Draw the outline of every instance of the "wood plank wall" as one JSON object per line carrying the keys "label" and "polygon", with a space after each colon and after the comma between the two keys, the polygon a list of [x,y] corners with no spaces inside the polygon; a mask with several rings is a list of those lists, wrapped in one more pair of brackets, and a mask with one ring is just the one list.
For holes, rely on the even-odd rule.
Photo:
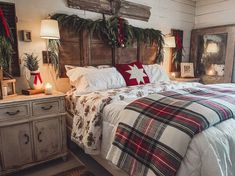
{"label": "wood plank wall", "polygon": [[199,28],[206,27],[222,25],[231,24],[235,24],[235,0],[198,0],[196,4],[196,11],[195,24],[195,28]]}
{"label": "wood plank wall", "polygon": [[[169,34],[171,31],[171,29],[179,29],[184,31],[184,42],[185,55],[183,59],[184,61],[188,61],[189,57],[190,44],[190,40],[191,30],[193,29],[195,20],[195,12],[196,4],[194,1],[190,0],[146,0],[148,1],[140,0],[128,0],[134,2],[143,4],[152,7],[151,10],[151,16],[148,23],[147,22],[145,26],[144,27],[151,27],[162,30],[163,34]],[[131,24],[134,24],[135,26],[139,26],[143,27],[143,23],[144,22],[133,20],[129,20]]]}

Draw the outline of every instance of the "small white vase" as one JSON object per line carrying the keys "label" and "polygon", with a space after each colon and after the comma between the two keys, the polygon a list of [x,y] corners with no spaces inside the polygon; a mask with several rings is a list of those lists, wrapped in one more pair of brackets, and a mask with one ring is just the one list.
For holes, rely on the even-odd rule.
{"label": "small white vase", "polygon": [[40,73],[37,69],[37,71],[31,71],[30,73],[30,77],[28,81],[28,83],[31,89],[41,89],[43,85],[43,84]]}

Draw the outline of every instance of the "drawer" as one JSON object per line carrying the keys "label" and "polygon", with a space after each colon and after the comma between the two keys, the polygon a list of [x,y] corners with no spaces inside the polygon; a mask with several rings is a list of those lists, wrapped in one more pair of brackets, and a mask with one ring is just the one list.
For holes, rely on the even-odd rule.
{"label": "drawer", "polygon": [[61,111],[59,111],[59,106],[60,100],[56,99],[54,100],[53,100],[33,102],[33,116],[37,116],[41,115],[40,116],[44,115],[57,114]]}
{"label": "drawer", "polygon": [[10,105],[4,106],[0,108],[0,120],[6,119],[17,118],[24,118],[29,116],[30,115],[29,110],[29,104],[22,104],[18,105]]}

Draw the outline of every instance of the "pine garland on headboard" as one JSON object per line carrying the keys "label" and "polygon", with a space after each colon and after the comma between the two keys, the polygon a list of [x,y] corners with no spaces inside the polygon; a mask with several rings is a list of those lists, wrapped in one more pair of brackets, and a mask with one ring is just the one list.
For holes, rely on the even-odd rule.
{"label": "pine garland on headboard", "polygon": [[99,38],[109,45],[114,48],[124,47],[128,47],[135,39],[139,42],[147,43],[151,45],[156,42],[157,46],[157,52],[158,52],[156,60],[160,64],[163,60],[163,48],[164,42],[163,35],[160,30],[150,29],[144,29],[136,27],[129,25],[128,21],[119,17],[112,17],[107,20],[103,16],[103,19],[99,19],[94,21],[90,19],[85,19],[81,18],[76,15],[54,14],[51,18],[58,20],[60,27],[69,29],[79,34],[80,31],[85,30],[89,31],[91,35],[95,32]]}

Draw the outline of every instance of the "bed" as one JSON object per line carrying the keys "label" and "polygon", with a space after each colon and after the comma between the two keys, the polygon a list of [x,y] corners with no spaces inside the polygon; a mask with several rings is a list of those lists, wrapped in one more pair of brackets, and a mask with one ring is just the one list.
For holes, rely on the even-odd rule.
{"label": "bed", "polygon": [[[106,64],[114,66],[115,64],[136,62],[136,60],[145,64],[155,63],[156,53],[156,46],[148,47],[139,43],[127,48],[111,49],[99,40],[93,38],[85,37],[87,46],[82,49],[83,57],[73,58],[81,55],[69,52],[71,56],[69,56],[70,60],[64,59],[62,64],[74,64],[82,67],[67,66],[67,74],[70,78],[70,83],[73,88],[67,93],[66,102],[68,113],[67,122],[68,138],[81,147],[112,174],[116,176],[125,175],[158,175],[197,176],[235,176],[235,121],[233,116],[235,108],[231,106],[227,114],[233,114],[229,117],[221,117],[221,123],[216,121],[208,125],[212,126],[197,134],[183,147],[186,153],[181,152],[184,157],[178,156],[183,162],[177,163],[178,167],[177,171],[169,173],[163,171],[157,172],[161,169],[145,169],[139,172],[137,168],[143,167],[139,162],[134,162],[135,169],[131,171],[124,167],[129,162],[120,162],[118,157],[112,157],[120,155],[120,151],[113,146],[114,142],[118,145],[116,133],[120,123],[125,124],[125,120],[130,118],[121,118],[121,115],[127,106],[138,100],[152,95],[163,96],[164,93],[177,93],[177,91],[192,92],[198,92],[194,89],[203,85],[196,83],[179,83],[170,80],[158,65],[145,65],[144,68],[148,75],[151,75],[149,84],[126,87],[125,82],[118,75],[116,70],[112,67],[107,66]],[[218,87],[220,91],[227,90],[231,91],[231,95],[227,96],[227,100],[232,101],[229,97],[234,97],[231,90],[235,90],[234,85],[221,84],[214,87],[209,87],[208,89],[214,89]],[[90,118],[91,123],[86,120],[82,122],[96,125],[81,129],[84,125],[79,122],[84,114]],[[174,144],[178,144],[180,140],[176,137],[168,136],[164,142],[174,141]],[[87,74],[87,79],[82,78],[77,81],[77,75]],[[209,109],[204,109],[196,113],[202,116]],[[96,115],[89,112],[101,112]],[[103,74],[97,74],[98,69]],[[68,73],[74,69],[77,71]],[[86,136],[80,136],[83,132]],[[102,65],[98,68],[93,66]],[[207,89],[202,86],[201,90]],[[97,108],[93,109],[94,104]],[[86,68],[87,65],[93,65]],[[89,69],[93,72],[91,75]],[[145,165],[148,165],[145,160]],[[87,86],[90,84],[94,86]],[[123,116],[128,117],[128,115]]]}
{"label": "bed", "polygon": [[[74,88],[67,93],[67,99],[66,103],[68,111],[71,115],[67,118],[67,124],[68,134],[72,134],[72,141],[84,148],[85,152],[89,154],[103,166],[107,169],[114,175],[137,175],[161,175],[161,173],[151,172],[145,169],[142,173],[131,172],[122,165],[122,167],[125,171],[118,169],[113,163],[117,164],[117,159],[112,156],[117,154],[116,149],[112,149],[115,138],[115,133],[122,118],[120,114],[127,105],[136,100],[157,93],[171,92],[173,90],[190,90],[196,87],[203,86],[198,83],[182,83],[170,81],[159,65],[146,66],[144,67],[147,71],[149,67],[154,67],[157,71],[148,71],[148,76],[149,74],[154,76],[149,84],[127,87],[117,78],[108,73],[109,77],[113,78],[109,81],[118,80],[119,88],[106,86],[105,90],[89,90],[89,93],[82,91],[83,87],[80,87],[79,92]],[[233,117],[220,123],[216,123],[211,127],[195,135],[187,146],[187,151],[177,172],[177,176],[198,176],[221,175],[233,176],[235,172],[235,121]],[[102,123],[96,129],[96,125],[87,127],[90,128],[94,136],[92,137],[87,128],[87,140],[84,141],[79,139],[84,132],[73,130],[73,127],[78,128],[80,125],[80,119],[83,114],[86,114],[89,120],[97,124]],[[235,88],[235,86],[226,84],[222,85],[214,85],[213,89],[224,87],[220,90],[225,90],[229,86],[229,90]],[[105,80],[105,78],[93,76],[91,83],[96,83],[95,80]],[[94,109],[90,106],[97,107],[97,114],[88,111],[89,105],[91,109]],[[163,173],[162,175],[175,175],[174,173]],[[78,68],[79,72],[85,72],[82,68]],[[96,73],[96,68],[92,68],[92,72]],[[101,141],[98,134],[103,137]],[[169,139],[169,135],[168,137],[169,141],[174,141],[174,139]],[[99,117],[99,121],[95,118],[93,117]],[[109,71],[114,71],[111,67]],[[87,124],[87,120],[82,122]],[[137,168],[142,167],[137,164]],[[106,75],[107,71],[103,71]],[[235,107],[231,107],[231,109],[235,109]],[[102,115],[98,113],[102,111]],[[90,144],[94,142],[94,146]],[[100,104],[101,101],[105,104]]]}

